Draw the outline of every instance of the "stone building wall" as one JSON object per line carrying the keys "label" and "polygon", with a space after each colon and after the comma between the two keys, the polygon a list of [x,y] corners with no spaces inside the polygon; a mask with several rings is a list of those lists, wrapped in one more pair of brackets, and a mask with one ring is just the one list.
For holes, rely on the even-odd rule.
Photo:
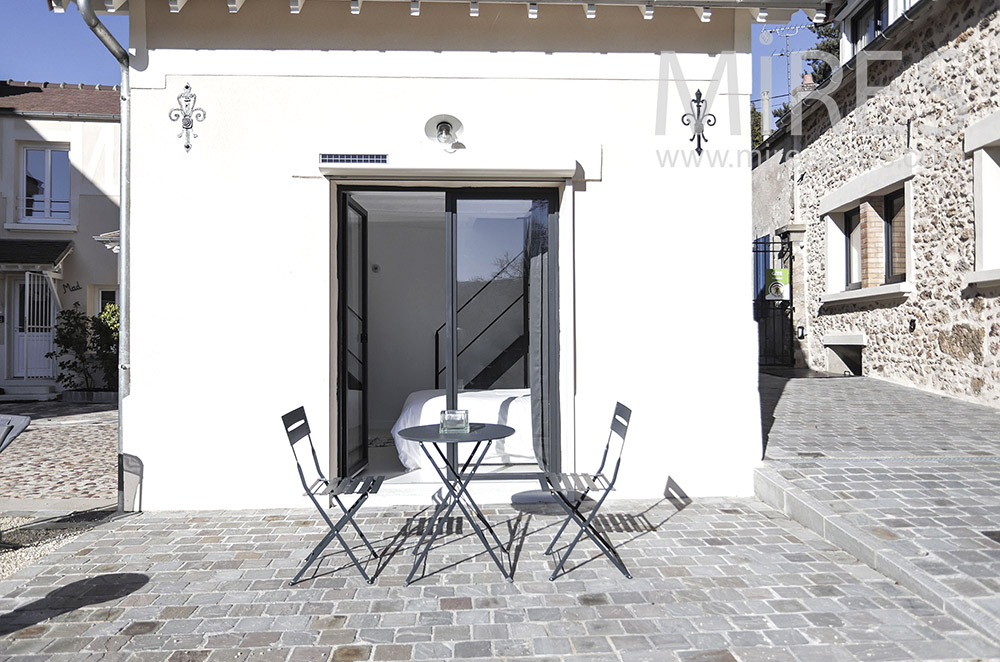
{"label": "stone building wall", "polygon": [[[774,164],[758,184],[755,170],[755,194],[778,190],[775,181],[787,181],[792,188],[793,219],[806,225],[803,259],[798,266],[806,269],[807,311],[799,311],[799,323],[807,326],[805,354],[811,367],[825,371],[829,366],[823,340],[826,335],[865,334],[868,342],[863,352],[863,374],[1000,407],[1000,292],[963,291],[962,275],[975,270],[975,228],[973,190],[973,158],[962,150],[967,126],[1000,109],[1000,10],[995,0],[957,0],[932,3],[882,51],[901,50],[901,60],[870,62],[867,85],[877,89],[869,100],[857,104],[853,77],[833,94],[843,118],[833,124],[826,109],[805,113],[801,138],[784,137],[786,150],[795,139],[801,141],[802,152],[780,164],[785,174],[777,177]],[[919,159],[919,169],[912,180],[912,262],[905,279],[914,289],[905,299],[860,303],[821,304],[820,297],[827,292],[827,224],[818,211],[821,199],[857,177],[909,155]],[[864,264],[863,286],[878,284],[885,263]],[[870,232],[861,239],[876,244],[885,239],[873,216]],[[782,214],[774,213],[773,228],[788,222]],[[766,219],[755,219],[755,233],[766,224]],[[879,210],[862,204],[862,214]]]}

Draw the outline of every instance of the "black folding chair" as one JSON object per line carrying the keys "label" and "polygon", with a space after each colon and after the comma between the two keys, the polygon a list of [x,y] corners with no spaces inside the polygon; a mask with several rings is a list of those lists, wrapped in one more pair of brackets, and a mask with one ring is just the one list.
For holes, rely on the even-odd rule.
{"label": "black folding chair", "polygon": [[[384,480],[384,476],[371,476],[339,479],[332,484],[326,478],[320,466],[312,440],[308,422],[302,406],[283,416],[282,420],[295,458],[299,474],[305,493],[314,504],[330,530],[307,557],[305,564],[289,584],[296,584],[309,567],[315,562],[333,539],[337,539],[367,583],[371,584],[374,580],[367,574],[351,548],[341,535],[341,529],[349,522],[354,528],[372,555],[377,558],[377,554],[353,517],[371,494],[377,493]],[[308,440],[316,471],[317,477],[310,485],[308,481],[295,449],[295,444],[304,438]],[[329,495],[331,503],[335,502],[344,514],[334,523],[317,498],[318,495]],[[357,498],[349,508],[344,505],[341,496],[357,495]]]}
{"label": "black folding chair", "polygon": [[[556,579],[581,537],[586,534],[628,579],[632,578],[619,555],[609,540],[594,526],[595,520],[607,496],[613,489],[618,476],[623,448],[631,413],[628,407],[617,403],[601,463],[596,473],[588,474],[546,472],[545,476],[551,492],[568,514],[545,553],[550,554],[569,523],[573,521],[581,528],[569,545],[552,574],[549,581]],[[601,493],[588,516],[584,516],[580,508],[587,496],[592,493]],[[617,457],[613,471],[610,477],[603,472],[610,456],[614,455],[612,445],[616,445]]]}

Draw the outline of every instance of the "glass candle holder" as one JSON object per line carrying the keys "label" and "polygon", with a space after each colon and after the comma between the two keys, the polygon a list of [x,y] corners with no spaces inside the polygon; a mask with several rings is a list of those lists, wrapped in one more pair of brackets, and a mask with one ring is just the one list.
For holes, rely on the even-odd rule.
{"label": "glass candle holder", "polygon": [[440,421],[439,432],[443,434],[446,433],[468,433],[470,430],[468,410],[442,410],[440,413]]}

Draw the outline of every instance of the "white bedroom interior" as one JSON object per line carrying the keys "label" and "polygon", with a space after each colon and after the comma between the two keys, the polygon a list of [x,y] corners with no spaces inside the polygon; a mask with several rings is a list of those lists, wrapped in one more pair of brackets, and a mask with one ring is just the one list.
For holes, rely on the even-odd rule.
{"label": "white bedroom interior", "polygon": [[[420,448],[393,433],[411,425],[436,423],[453,387],[459,409],[469,409],[471,421],[507,423],[518,431],[510,439],[496,442],[479,474],[539,472],[538,454],[552,462],[554,361],[552,296],[554,277],[549,268],[549,244],[554,238],[556,198],[554,189],[398,189],[359,187],[340,191],[341,328],[347,329],[339,349],[342,423],[338,452],[348,475],[362,470],[393,476],[393,483],[435,483],[440,482]],[[456,316],[454,385],[450,385],[451,354],[447,329],[449,292],[453,292]],[[450,252],[453,256],[454,288],[447,287]]]}

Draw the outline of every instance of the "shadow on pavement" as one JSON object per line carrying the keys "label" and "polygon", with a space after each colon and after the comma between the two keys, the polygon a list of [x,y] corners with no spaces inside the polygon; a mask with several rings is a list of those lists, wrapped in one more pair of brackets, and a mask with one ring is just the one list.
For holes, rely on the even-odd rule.
{"label": "shadow on pavement", "polygon": [[149,579],[148,575],[133,573],[118,573],[101,575],[74,582],[52,591],[42,598],[18,608],[12,612],[0,615],[0,636],[5,636],[25,629],[62,614],[74,611],[83,607],[125,597],[148,583]]}

